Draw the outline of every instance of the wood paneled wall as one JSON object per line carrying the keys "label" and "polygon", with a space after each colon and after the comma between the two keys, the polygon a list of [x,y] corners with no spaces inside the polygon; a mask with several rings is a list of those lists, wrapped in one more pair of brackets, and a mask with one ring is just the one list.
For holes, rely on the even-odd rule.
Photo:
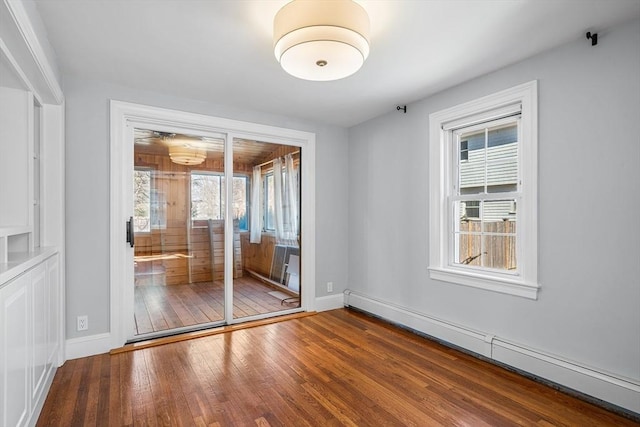
{"label": "wood paneled wall", "polygon": [[[208,159],[201,165],[193,166],[186,166],[173,163],[169,157],[161,155],[135,153],[135,167],[146,167],[159,172],[153,178],[152,187],[160,194],[164,209],[164,224],[146,233],[135,233],[136,276],[140,279],[136,283],[140,285],[145,283],[171,285],[224,279],[224,221],[220,220],[213,221],[213,258],[211,252],[211,244],[209,230],[205,220],[202,227],[190,227],[190,171],[201,171],[224,172],[222,160]],[[236,223],[234,235],[234,277],[241,277],[243,268],[240,237]],[[242,173],[253,170],[250,165],[234,163],[234,171]]]}
{"label": "wood paneled wall", "polygon": [[[287,154],[297,152],[301,149],[299,147],[283,145],[279,146],[273,151],[255,163],[259,164],[270,161],[278,157],[283,157]],[[299,164],[300,155],[294,157],[294,163]],[[272,168],[272,165],[266,165],[262,167],[267,169]]]}
{"label": "wood paneled wall", "polygon": [[[224,173],[224,161],[222,156],[214,158],[207,158],[202,164],[189,166],[177,164],[172,162],[168,155],[140,153],[134,153],[134,163],[136,167],[149,167],[162,172],[176,172],[189,173],[192,171],[206,171]],[[249,164],[234,161],[234,173],[251,175],[253,166]]]}
{"label": "wood paneled wall", "polygon": [[261,244],[254,244],[250,243],[250,237],[249,233],[241,233],[241,243],[244,266],[245,269],[254,271],[266,277],[269,277],[275,244],[276,244],[275,237],[273,234],[262,233]]}
{"label": "wood paneled wall", "polygon": [[[136,272],[137,284],[161,284],[170,285],[190,282],[189,270],[191,266],[196,267],[202,257],[197,253],[190,253],[187,236],[186,221],[167,220],[166,228],[154,229],[149,233],[137,233],[135,239]],[[206,246],[209,246],[208,236],[205,229]],[[190,264],[189,255],[200,259],[193,259]],[[196,268],[196,273],[202,273],[202,268]],[[202,281],[211,280],[210,274]],[[208,256],[204,261],[209,262]],[[140,280],[144,278],[149,280]]]}
{"label": "wood paneled wall", "polygon": [[[152,228],[149,233],[136,233],[135,240],[136,271],[137,283],[141,285],[145,283],[170,285],[218,280],[224,280],[224,224],[222,220],[214,220],[212,224],[213,233],[211,235],[205,221],[190,228],[190,172],[195,171],[224,172],[224,163],[222,155],[213,155],[200,165],[188,166],[173,163],[167,154],[161,154],[159,148],[146,146],[148,153],[136,151],[134,155],[134,163],[136,167],[148,168],[158,172],[153,179],[152,187],[160,196],[164,210],[163,226]],[[240,233],[234,223],[234,277],[241,277],[244,268],[249,269],[269,277],[276,238],[270,234],[263,234],[261,244],[249,244],[249,233]],[[250,163],[234,161],[234,173],[241,173],[251,176],[253,165],[262,163],[298,150],[297,147],[281,145],[258,160]],[[241,154],[238,159],[247,160]],[[268,168],[272,165],[265,165],[263,170]],[[299,163],[299,155],[294,162]]]}
{"label": "wood paneled wall", "polygon": [[[224,281],[224,251],[225,247],[224,236],[224,220],[211,220],[208,230],[207,243],[209,243],[209,235],[212,242],[213,250],[213,256],[210,260],[209,264],[210,268],[209,273],[213,275],[213,280],[220,281]],[[237,220],[234,220],[233,253],[233,269],[234,267],[233,277],[238,278],[243,276],[243,258],[241,248],[241,239]],[[195,253],[211,257],[211,253],[209,248],[199,248]]]}
{"label": "wood paneled wall", "polygon": [[[186,223],[176,226],[175,222],[163,229],[155,229],[150,233],[136,235],[135,253],[136,257],[136,273],[139,285],[150,284],[172,285],[224,280],[224,220],[213,220],[211,230],[208,226],[191,228],[187,234]],[[234,227],[233,252],[234,262],[234,269],[233,278],[243,277],[243,261],[240,234],[236,223]]]}

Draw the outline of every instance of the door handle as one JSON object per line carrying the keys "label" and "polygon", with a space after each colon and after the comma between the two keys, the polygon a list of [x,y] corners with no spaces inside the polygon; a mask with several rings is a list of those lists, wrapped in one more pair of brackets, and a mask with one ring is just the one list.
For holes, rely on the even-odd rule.
{"label": "door handle", "polygon": [[135,239],[134,235],[133,226],[134,220],[133,222],[133,217],[129,217],[131,218],[126,222],[126,240],[130,245],[130,247],[134,247],[134,241]]}

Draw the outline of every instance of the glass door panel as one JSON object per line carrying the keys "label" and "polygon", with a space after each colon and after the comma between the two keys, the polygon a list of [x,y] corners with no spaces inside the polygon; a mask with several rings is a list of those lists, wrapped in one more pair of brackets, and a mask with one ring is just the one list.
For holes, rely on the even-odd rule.
{"label": "glass door panel", "polygon": [[301,305],[300,261],[300,187],[300,147],[240,139],[233,139],[234,182],[232,199],[234,216],[233,261],[233,319],[265,317],[272,313],[299,309]]}
{"label": "glass door panel", "polygon": [[141,129],[136,129],[134,149],[134,254],[135,336],[140,339],[164,334],[197,329],[224,323],[224,286],[225,265],[224,260],[224,135],[206,138]]}

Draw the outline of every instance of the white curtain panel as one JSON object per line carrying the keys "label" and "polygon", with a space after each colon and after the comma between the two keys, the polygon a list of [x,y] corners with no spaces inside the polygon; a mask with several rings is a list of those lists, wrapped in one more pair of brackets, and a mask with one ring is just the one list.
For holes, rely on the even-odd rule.
{"label": "white curtain panel", "polygon": [[261,241],[261,233],[262,229],[261,222],[261,212],[260,195],[262,186],[261,167],[259,166],[254,166],[251,185],[252,195],[251,193],[250,220],[250,243],[255,243],[259,244]]}
{"label": "white curtain panel", "polygon": [[282,162],[281,158],[276,158],[273,162],[274,190],[274,207],[276,242],[278,244],[285,244],[283,218],[283,209],[282,196],[283,192],[282,167]]}
{"label": "white curtain panel", "polygon": [[298,200],[298,184],[297,169],[295,168],[292,154],[285,155],[285,166],[283,196],[283,234],[282,239],[284,244],[291,246],[298,246],[299,223]]}

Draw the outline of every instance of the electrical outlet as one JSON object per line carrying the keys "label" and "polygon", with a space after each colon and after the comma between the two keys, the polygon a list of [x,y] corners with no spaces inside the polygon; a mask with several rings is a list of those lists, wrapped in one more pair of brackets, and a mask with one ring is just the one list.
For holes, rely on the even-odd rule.
{"label": "electrical outlet", "polygon": [[327,282],[327,292],[329,293],[333,292],[333,282]]}
{"label": "electrical outlet", "polygon": [[88,330],[88,316],[84,315],[85,316],[78,316],[77,319],[77,331],[81,331]]}

